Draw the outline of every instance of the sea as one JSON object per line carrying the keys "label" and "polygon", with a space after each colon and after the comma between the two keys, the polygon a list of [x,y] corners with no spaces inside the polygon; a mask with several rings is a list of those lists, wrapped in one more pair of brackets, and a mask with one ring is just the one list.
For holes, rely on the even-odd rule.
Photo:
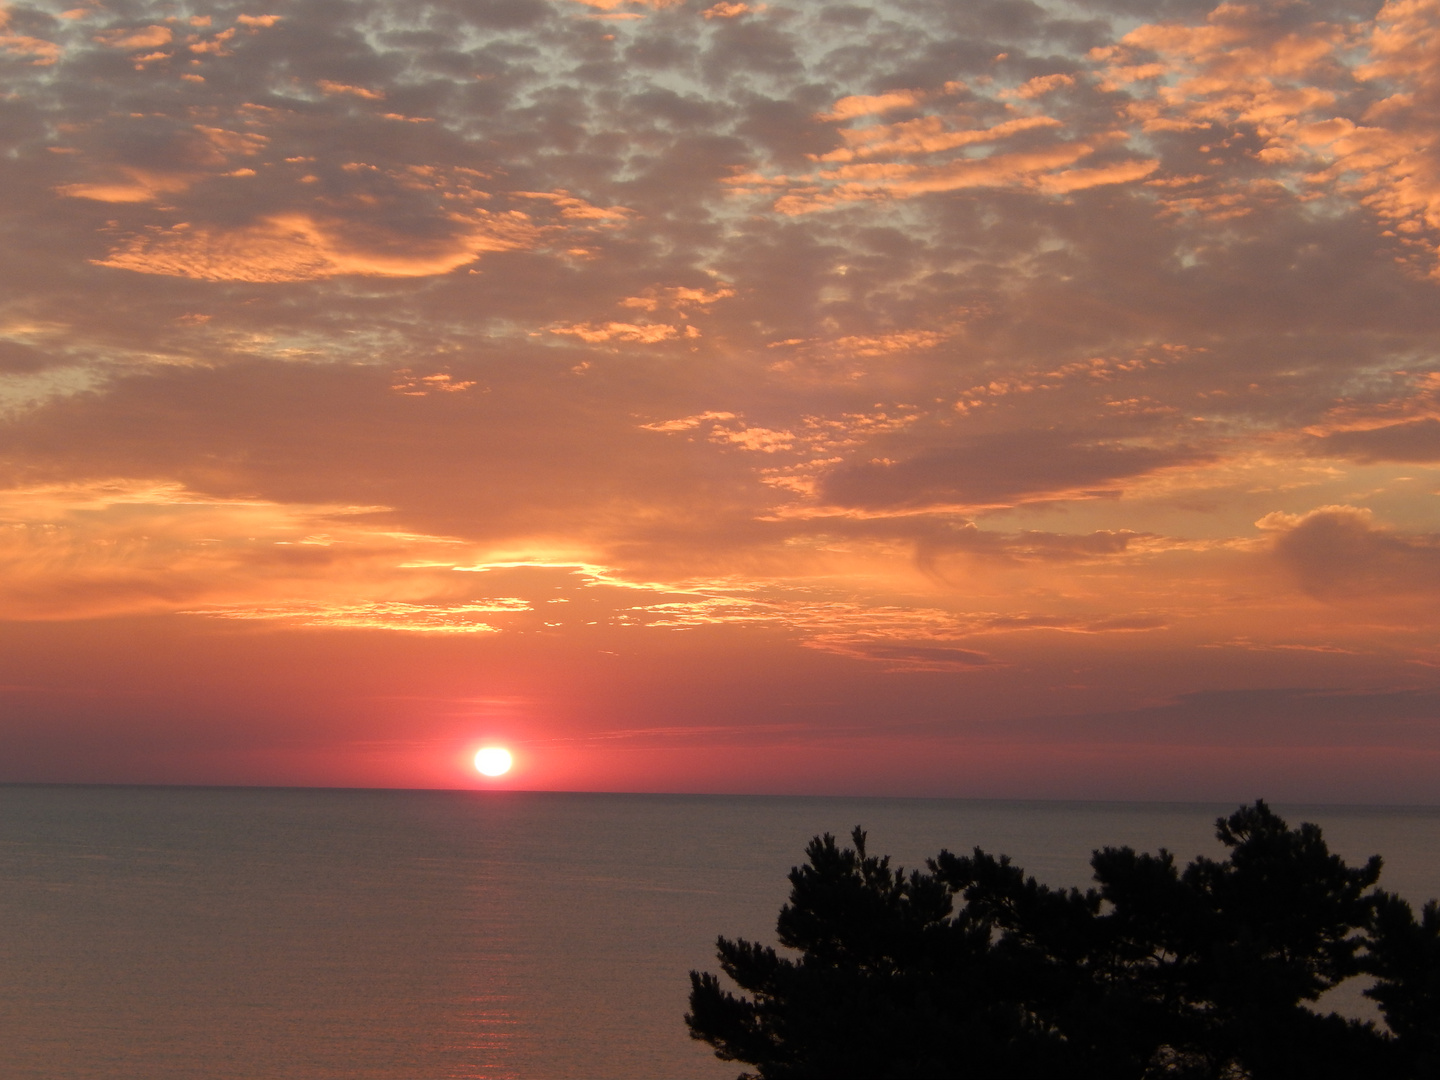
{"label": "sea", "polygon": [[[1108,844],[1221,858],[1213,821],[1235,805],[746,796],[0,785],[0,1074],[9,1080],[439,1080],[443,1079],[729,1080],[743,1069],[689,1038],[683,1022],[690,969],[718,971],[713,948],[717,934],[774,942],[774,920],[788,892],[787,874],[813,835],[867,829],[870,849],[912,867],[943,849],[1003,852],[1044,883],[1085,886],[1091,850]],[[1387,861],[1381,884],[1415,904],[1440,895],[1440,808],[1278,805],[1291,825],[1313,820],[1352,865],[1377,852]],[[1352,992],[1335,1006],[1365,1016],[1366,1001]]]}

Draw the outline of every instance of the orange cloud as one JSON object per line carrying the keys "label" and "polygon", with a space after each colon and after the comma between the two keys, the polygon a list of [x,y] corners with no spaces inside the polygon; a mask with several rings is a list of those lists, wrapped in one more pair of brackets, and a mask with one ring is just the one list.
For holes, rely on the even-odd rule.
{"label": "orange cloud", "polygon": [[[193,491],[176,482],[121,479],[0,489],[0,563],[5,569],[4,603],[10,618],[55,619],[170,610],[199,601],[231,600],[241,596],[260,602],[277,590],[328,593],[334,586],[344,592],[366,577],[394,580],[396,563],[445,541],[408,536],[365,524],[365,516],[380,508],[333,505],[283,505],[261,499],[220,498]],[[345,581],[324,582],[349,563]]]}
{"label": "orange cloud", "polygon": [[1024,100],[1030,100],[1061,89],[1074,86],[1076,81],[1073,75],[1056,73],[1050,75],[1038,76],[1028,80],[1020,86],[1001,96],[1010,96]]}
{"label": "orange cloud", "polygon": [[456,380],[448,373],[436,373],[420,376],[416,375],[407,368],[396,372],[396,382],[391,384],[391,390],[406,396],[427,396],[434,393],[454,393],[465,392],[478,384],[475,380]]}
{"label": "orange cloud", "polygon": [[216,56],[228,56],[234,54],[225,45],[236,35],[236,27],[231,27],[206,40],[198,40],[196,35],[192,35],[188,40],[188,50],[196,55],[210,54]]}
{"label": "orange cloud", "polygon": [[755,6],[742,2],[733,2],[733,0],[722,0],[701,12],[705,19],[731,19],[747,14],[758,14],[767,10],[767,5],[762,3]]}
{"label": "orange cloud", "polygon": [[136,168],[120,168],[119,172],[128,179],[108,182],[66,184],[55,189],[63,196],[112,203],[145,203],[154,201],[164,195],[182,192],[190,187],[194,179],[192,175],[158,173]]}
{"label": "orange cloud", "polygon": [[161,46],[168,44],[173,40],[173,32],[169,27],[157,24],[137,29],[118,29],[95,35],[94,41],[112,48],[128,50],[136,50]]}
{"label": "orange cloud", "polygon": [[[236,131],[197,123],[184,133],[183,141],[189,161],[196,168],[163,170],[121,165],[113,170],[123,179],[61,185],[55,190],[62,196],[114,203],[146,203],[185,192],[208,175],[222,174],[237,175],[233,169],[233,158],[252,156],[260,152],[269,140],[260,133]],[[199,171],[207,167],[211,172]]]}
{"label": "orange cloud", "polygon": [[909,329],[886,334],[862,335],[848,335],[833,339],[793,340],[771,343],[770,348],[799,349],[808,354],[819,354],[839,358],[872,358],[932,348],[953,337],[959,328],[942,330]]}
{"label": "orange cloud", "polygon": [[682,312],[694,306],[708,311],[709,306],[721,300],[733,297],[735,293],[732,288],[722,286],[712,290],[679,286],[653,287],[645,290],[641,295],[623,298],[619,306],[653,312],[663,307]]}
{"label": "orange cloud", "polygon": [[712,431],[710,437],[712,442],[738,446],[746,450],[769,453],[792,449],[796,441],[795,435],[787,430],[774,430],[762,427],[745,427],[738,430],[728,429],[717,425]]}
{"label": "orange cloud", "polygon": [[0,8],[0,49],[13,56],[30,58],[30,63],[34,66],[52,66],[60,57],[62,51],[59,44],[27,35],[6,33],[11,17],[7,8]]}
{"label": "orange cloud", "polygon": [[380,602],[361,604],[323,604],[305,603],[256,607],[225,607],[188,610],[178,614],[246,621],[274,622],[312,628],[398,631],[410,633],[449,634],[499,633],[499,628],[475,616],[531,611],[531,604],[520,598],[496,598],[476,602],[427,604],[394,602]]}
{"label": "orange cloud", "polygon": [[899,108],[913,108],[928,96],[916,90],[897,90],[878,95],[853,95],[842,98],[836,102],[829,113],[823,114],[822,119],[829,120],[847,120],[859,117],[877,115]]}
{"label": "orange cloud", "polygon": [[327,94],[344,94],[362,98],[368,100],[384,100],[386,96],[383,92],[371,90],[363,87],[325,80],[320,80],[315,84]]}
{"label": "orange cloud", "polygon": [[[962,112],[949,116],[934,113],[895,123],[839,130],[844,146],[811,157],[815,162],[837,166],[802,175],[768,175],[741,172],[724,181],[733,191],[776,192],[775,211],[793,217],[857,201],[912,198],[924,194],[986,187],[1019,188],[1046,194],[1064,194],[1100,186],[1131,183],[1153,174],[1159,167],[1158,159],[1130,159],[1084,168],[1069,167],[1106,145],[1121,143],[1128,137],[1124,131],[1107,131],[1092,139],[1055,141],[1047,138],[1064,128],[1062,121],[1047,115],[1015,115],[987,127],[968,126],[969,116]],[[883,96],[842,98],[825,120],[847,119],[918,105],[934,95],[898,90]],[[1022,95],[1032,97],[1073,82],[1072,76],[1044,76]],[[968,154],[989,145],[1023,138],[1039,145],[1031,149]],[[964,89],[959,83],[945,84],[944,95]]]}
{"label": "orange cloud", "polygon": [[519,191],[513,193],[514,197],[547,201],[555,206],[564,218],[577,221],[619,222],[624,220],[633,213],[628,208],[617,206],[599,207],[574,196],[563,189],[555,192]]}
{"label": "orange cloud", "polygon": [[659,432],[669,432],[691,430],[695,429],[703,422],[713,420],[732,420],[736,418],[734,413],[726,412],[705,412],[679,419],[639,425],[642,429]]}
{"label": "orange cloud", "polygon": [[[1161,76],[1170,81],[1151,96],[1138,96],[1128,111],[1148,131],[1215,131],[1218,143],[1230,129],[1252,127],[1263,143],[1254,156],[1302,185],[1352,196],[1392,225],[1419,264],[1438,274],[1436,237],[1422,243],[1417,234],[1440,229],[1440,167],[1436,164],[1435,114],[1414,95],[1440,81],[1440,46],[1435,45],[1440,6],[1435,0],[1403,0],[1383,6],[1372,24],[1349,30],[1342,24],[1320,20],[1280,32],[1258,7],[1226,2],[1210,13],[1204,25],[1158,24],[1135,28],[1116,46],[1093,50],[1090,58],[1106,65],[1106,78],[1112,89]],[[1346,67],[1357,80],[1394,82],[1401,90],[1372,105],[1361,123],[1337,113],[1340,106],[1331,73]],[[1130,58],[1137,49],[1160,54],[1160,63],[1135,66]],[[1217,220],[1246,213],[1244,205],[1222,210]]]}
{"label": "orange cloud", "polygon": [[681,333],[676,327],[666,324],[640,324],[617,322],[609,322],[601,324],[577,324],[549,328],[553,334],[574,336],[587,343],[599,343],[613,341],[646,344],[653,344],[674,339]]}
{"label": "orange cloud", "polygon": [[783,196],[774,203],[778,213],[794,216],[850,202],[890,198],[910,198],[924,194],[988,187],[1028,189],[1048,193],[1069,192],[1097,186],[1130,182],[1152,174],[1159,164],[1156,160],[1133,161],[1086,169],[1069,169],[1072,165],[1096,151],[1088,142],[1059,143],[1040,150],[993,154],[982,158],[962,158],[942,165],[876,164],[848,165],[819,174],[820,179],[834,183],[817,191]]}
{"label": "orange cloud", "polygon": [[441,240],[418,242],[398,248],[374,243],[377,239],[343,221],[318,219],[307,214],[276,215],[236,229],[182,225],[135,237],[102,259],[92,260],[98,265],[142,273],[219,281],[279,282],[320,279],[342,275],[394,277],[422,277],[446,273],[472,262],[483,253],[511,250],[533,244],[539,230],[521,214],[496,214],[474,209],[461,229]]}

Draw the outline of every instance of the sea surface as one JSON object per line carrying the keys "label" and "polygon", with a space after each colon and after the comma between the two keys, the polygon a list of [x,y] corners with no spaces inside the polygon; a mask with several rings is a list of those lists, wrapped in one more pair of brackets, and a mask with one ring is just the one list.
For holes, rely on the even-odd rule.
{"label": "sea surface", "polygon": [[[1047,884],[1084,885],[1092,848],[1119,844],[1220,857],[1212,822],[1232,805],[526,793],[36,786],[0,786],[0,1074],[10,1080],[178,1080],[550,1078],[733,1078],[741,1069],[688,1038],[683,1023],[690,968],[712,969],[716,934],[773,940],[774,919],[789,889],[785,877],[812,835],[866,827],[871,849],[912,867],[942,848],[1003,852]],[[1351,864],[1377,852],[1387,859],[1382,884],[1417,905],[1440,892],[1440,808],[1281,807],[1291,825],[1314,820]]]}

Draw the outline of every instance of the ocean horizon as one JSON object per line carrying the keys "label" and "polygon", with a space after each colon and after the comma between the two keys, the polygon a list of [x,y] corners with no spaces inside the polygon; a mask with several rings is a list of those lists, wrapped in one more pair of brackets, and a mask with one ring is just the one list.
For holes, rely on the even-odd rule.
{"label": "ocean horizon", "polygon": [[[1239,804],[768,795],[29,784],[0,785],[0,1036],[15,1080],[160,1080],[203,1074],[215,1080],[349,1077],[379,1080],[732,1077],[741,1069],[688,1037],[683,1021],[690,969],[715,970],[714,941],[719,934],[774,943],[774,920],[788,892],[787,874],[813,835],[866,828],[871,850],[913,867],[943,848],[1004,853],[1046,885],[1086,886],[1090,851],[1101,846],[1166,847],[1183,863],[1201,854],[1220,857],[1213,821]],[[1440,806],[1276,805],[1292,825],[1313,820],[1352,866],[1377,852],[1386,860],[1381,885],[1418,905],[1440,894]],[[1374,1013],[1349,983],[1324,1003],[1353,1016]]]}

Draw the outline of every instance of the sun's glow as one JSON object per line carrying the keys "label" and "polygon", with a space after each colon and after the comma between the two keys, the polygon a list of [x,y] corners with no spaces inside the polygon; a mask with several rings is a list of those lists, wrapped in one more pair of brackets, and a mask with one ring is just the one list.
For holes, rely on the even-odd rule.
{"label": "sun's glow", "polygon": [[481,749],[476,753],[474,761],[475,767],[481,774],[493,777],[502,775],[509,771],[512,766],[513,760],[512,756],[506,749],[498,747],[487,747]]}

